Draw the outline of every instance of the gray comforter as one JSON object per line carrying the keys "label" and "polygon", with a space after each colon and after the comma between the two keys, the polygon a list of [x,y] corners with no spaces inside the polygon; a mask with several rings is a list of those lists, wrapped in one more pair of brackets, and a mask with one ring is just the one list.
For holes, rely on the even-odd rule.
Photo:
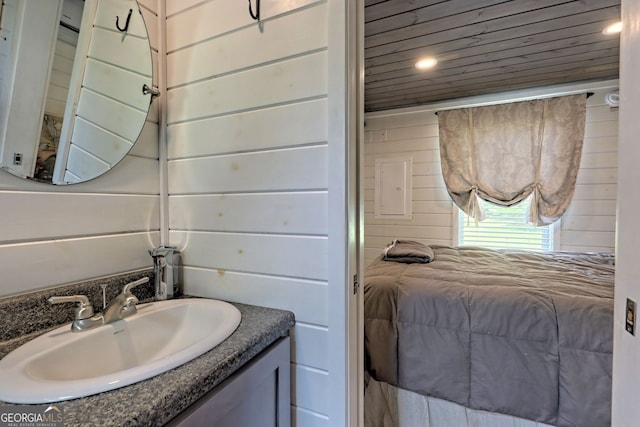
{"label": "gray comforter", "polygon": [[613,256],[601,254],[553,253],[535,253],[520,251],[494,251],[482,248],[451,248],[434,246],[434,260],[428,264],[408,264],[378,260],[368,267],[365,276],[365,340],[366,368],[375,379],[415,392],[455,402],[472,408],[507,414],[559,426],[601,427],[610,426],[614,263]]}

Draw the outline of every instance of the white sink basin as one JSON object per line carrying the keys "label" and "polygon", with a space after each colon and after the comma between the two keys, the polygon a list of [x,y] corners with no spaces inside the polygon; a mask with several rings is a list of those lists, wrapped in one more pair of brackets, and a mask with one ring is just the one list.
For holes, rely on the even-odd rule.
{"label": "white sink basin", "polygon": [[240,322],[241,315],[237,308],[225,302],[207,299],[180,299],[137,305],[138,313],[128,318],[87,331],[72,333],[68,324],[29,341],[0,360],[0,400],[13,403],[46,403],[82,397],[122,387],[154,376],[183,364],[210,350],[232,334]]}

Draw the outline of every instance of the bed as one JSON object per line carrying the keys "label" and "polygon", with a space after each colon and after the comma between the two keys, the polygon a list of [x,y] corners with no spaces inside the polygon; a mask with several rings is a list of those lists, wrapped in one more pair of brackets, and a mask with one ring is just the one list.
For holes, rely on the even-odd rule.
{"label": "bed", "polygon": [[[556,252],[550,253],[465,247],[423,246],[416,242],[396,240],[394,250],[409,245],[403,257],[382,256],[366,268],[364,289],[365,311],[365,365],[368,382],[365,397],[365,419],[368,426],[511,426],[560,426],[601,427],[610,425],[613,318],[614,258],[609,254]],[[428,260],[411,257],[420,253],[425,247]]]}

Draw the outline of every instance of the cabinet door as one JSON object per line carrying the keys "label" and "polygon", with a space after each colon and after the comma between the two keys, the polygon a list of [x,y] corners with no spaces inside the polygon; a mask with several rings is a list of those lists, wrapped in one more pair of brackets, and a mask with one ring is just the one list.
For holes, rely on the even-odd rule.
{"label": "cabinet door", "polygon": [[281,339],[257,356],[250,362],[200,399],[167,425],[176,427],[209,427],[213,425],[217,427],[290,427],[290,338],[286,337]]}

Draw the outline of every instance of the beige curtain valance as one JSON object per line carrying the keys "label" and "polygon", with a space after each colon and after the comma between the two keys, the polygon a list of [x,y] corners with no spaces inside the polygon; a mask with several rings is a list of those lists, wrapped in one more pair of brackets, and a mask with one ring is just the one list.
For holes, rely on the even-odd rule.
{"label": "beige curtain valance", "polygon": [[479,220],[484,218],[477,197],[500,205],[509,206],[517,203],[532,195],[529,211],[529,221],[536,225],[547,225],[559,219],[568,207],[573,196],[581,155],[584,133],[586,109],[586,96],[582,94],[554,98],[488,106],[442,111],[438,113],[441,162],[446,187],[455,204],[468,215]]}

